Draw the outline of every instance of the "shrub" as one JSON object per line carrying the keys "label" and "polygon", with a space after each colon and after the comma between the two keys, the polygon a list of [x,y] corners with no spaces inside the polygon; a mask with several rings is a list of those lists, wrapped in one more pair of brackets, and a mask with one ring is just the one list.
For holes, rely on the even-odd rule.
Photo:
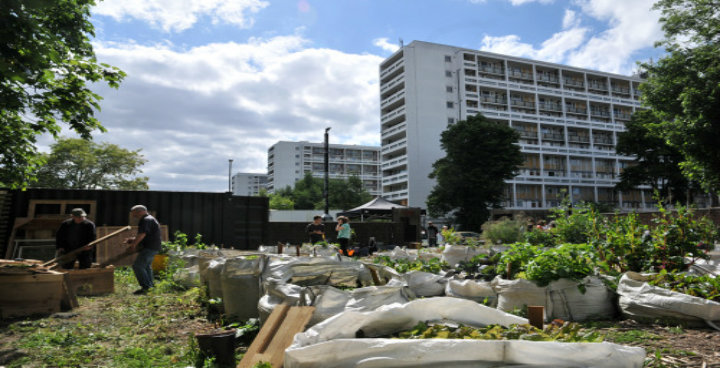
{"label": "shrub", "polygon": [[525,228],[525,221],[519,218],[517,219],[512,219],[504,217],[496,221],[487,222],[482,225],[483,233],[482,235],[487,244],[509,244],[518,242],[524,240],[523,235]]}
{"label": "shrub", "polygon": [[551,247],[556,245],[556,238],[552,230],[546,230],[534,229],[524,233],[525,241],[532,245],[537,245],[547,247]]}

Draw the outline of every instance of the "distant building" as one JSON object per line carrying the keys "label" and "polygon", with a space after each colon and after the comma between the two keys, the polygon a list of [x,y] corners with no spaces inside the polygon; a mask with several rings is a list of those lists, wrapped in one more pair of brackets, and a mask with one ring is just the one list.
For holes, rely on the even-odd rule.
{"label": "distant building", "polygon": [[[324,178],[324,144],[320,143],[279,141],[268,149],[268,192],[272,193],[288,186],[293,187],[296,181],[302,179],[308,171],[315,177]],[[329,178],[346,179],[354,175],[361,179],[366,190],[374,196],[379,195],[381,191],[380,182],[380,147],[372,146],[329,144]]]}
{"label": "distant building", "polygon": [[255,196],[259,194],[261,189],[267,189],[268,175],[259,173],[238,173],[232,176],[232,180],[231,185],[233,194],[239,196]]}
{"label": "distant building", "polygon": [[639,78],[419,41],[414,41],[400,49],[380,64],[382,181],[383,195],[386,199],[410,206],[426,207],[426,200],[435,183],[428,176],[435,161],[444,156],[440,143],[440,135],[449,125],[479,113],[492,120],[510,125],[520,133],[520,147],[525,159],[518,176],[507,182],[505,208],[513,210],[547,209],[558,205],[564,189],[574,201],[590,201],[617,206],[624,209],[649,208],[654,203],[648,188],[619,192],[613,190],[623,169],[631,164],[632,158],[615,154],[618,133],[622,132],[632,113],[640,108]]}

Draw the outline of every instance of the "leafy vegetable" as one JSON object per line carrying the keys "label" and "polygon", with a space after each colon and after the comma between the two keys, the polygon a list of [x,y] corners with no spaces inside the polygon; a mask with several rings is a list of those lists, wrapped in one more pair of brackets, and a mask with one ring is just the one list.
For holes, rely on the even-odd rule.
{"label": "leafy vegetable", "polygon": [[374,263],[390,267],[401,273],[406,273],[412,271],[420,271],[438,274],[444,269],[448,269],[449,265],[436,257],[426,261],[419,259],[413,261],[406,259],[398,259],[394,261],[389,256],[379,256],[375,258]]}
{"label": "leafy vegetable", "polygon": [[666,270],[662,270],[657,274],[650,277],[649,284],[685,294],[710,300],[720,302],[720,279],[707,275],[698,276],[672,272],[667,272]]}
{"label": "leafy vegetable", "polygon": [[580,324],[560,321],[549,324],[542,330],[527,324],[516,324],[506,328],[499,325],[494,325],[478,328],[460,325],[455,327],[439,324],[429,325],[421,321],[410,330],[396,334],[396,338],[409,339],[465,339],[488,340],[519,340],[573,342],[602,342],[605,337],[593,329],[583,329]]}

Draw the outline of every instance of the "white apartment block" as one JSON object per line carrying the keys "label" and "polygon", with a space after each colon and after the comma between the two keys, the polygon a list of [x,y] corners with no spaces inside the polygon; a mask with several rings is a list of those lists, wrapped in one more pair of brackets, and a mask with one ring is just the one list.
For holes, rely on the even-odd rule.
{"label": "white apartment block", "polygon": [[[272,193],[276,190],[282,189],[288,186],[293,187],[295,183],[304,177],[306,172],[310,172],[315,177],[324,178],[324,144],[320,143],[279,141],[268,149],[268,192]],[[358,176],[362,181],[366,190],[373,196],[377,196],[381,194],[380,167],[380,147],[372,146],[329,144],[329,178],[334,179],[346,179],[352,176]]]}
{"label": "white apartment block", "polygon": [[231,185],[233,195],[240,196],[256,196],[259,194],[261,189],[267,189],[268,176],[267,174],[253,173],[244,173],[240,172],[232,176]]}
{"label": "white apartment block", "polygon": [[641,189],[620,193],[613,189],[622,171],[630,162],[632,158],[617,155],[614,150],[618,135],[634,111],[640,107],[638,85],[642,81],[638,78],[425,42],[415,41],[403,47],[380,64],[382,187],[384,198],[407,205],[426,207],[426,199],[435,183],[428,177],[433,163],[445,155],[440,146],[440,134],[450,124],[479,113],[493,120],[508,124],[520,132],[520,146],[525,159],[519,175],[507,183],[505,208],[512,210],[546,209],[558,205],[564,188],[574,201],[591,201],[614,205],[624,209],[651,207],[653,202],[649,190]]}

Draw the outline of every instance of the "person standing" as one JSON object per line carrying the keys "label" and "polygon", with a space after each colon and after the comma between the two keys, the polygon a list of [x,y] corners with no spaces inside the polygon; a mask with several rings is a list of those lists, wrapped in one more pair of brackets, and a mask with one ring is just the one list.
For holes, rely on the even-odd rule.
{"label": "person standing", "polygon": [[337,240],[340,245],[342,252],[345,256],[349,256],[348,249],[350,239],[351,235],[351,229],[349,223],[349,219],[343,215],[338,218],[338,223],[336,227],[337,233],[338,231]]}
{"label": "person standing", "polygon": [[313,217],[313,222],[307,225],[306,230],[310,238],[310,241],[313,245],[324,240],[325,231],[325,227],[322,221],[322,217],[318,215]]}
{"label": "person standing", "polygon": [[428,242],[428,246],[431,247],[435,247],[437,246],[438,234],[439,231],[437,227],[430,221],[429,221],[427,226]]}
{"label": "person standing", "polygon": [[137,235],[133,238],[129,238],[126,240],[129,244],[129,250],[134,251],[139,247],[139,251],[136,259],[132,267],[141,289],[134,291],[135,295],[145,294],[154,286],[153,273],[151,266],[155,255],[161,250],[161,230],[158,221],[152,216],[148,212],[146,207],[142,205],[136,205],[131,208],[131,216],[139,219]]}
{"label": "person standing", "polygon": [[87,215],[82,208],[76,208],[71,210],[71,218],[62,222],[56,233],[56,246],[57,250],[60,255],[69,253],[80,248],[85,248],[85,250],[78,253],[71,259],[61,265],[63,269],[73,269],[77,258],[80,269],[85,269],[91,267],[92,261],[92,256],[91,247],[87,247],[88,244],[96,239],[96,228],[94,223],[86,218]]}

